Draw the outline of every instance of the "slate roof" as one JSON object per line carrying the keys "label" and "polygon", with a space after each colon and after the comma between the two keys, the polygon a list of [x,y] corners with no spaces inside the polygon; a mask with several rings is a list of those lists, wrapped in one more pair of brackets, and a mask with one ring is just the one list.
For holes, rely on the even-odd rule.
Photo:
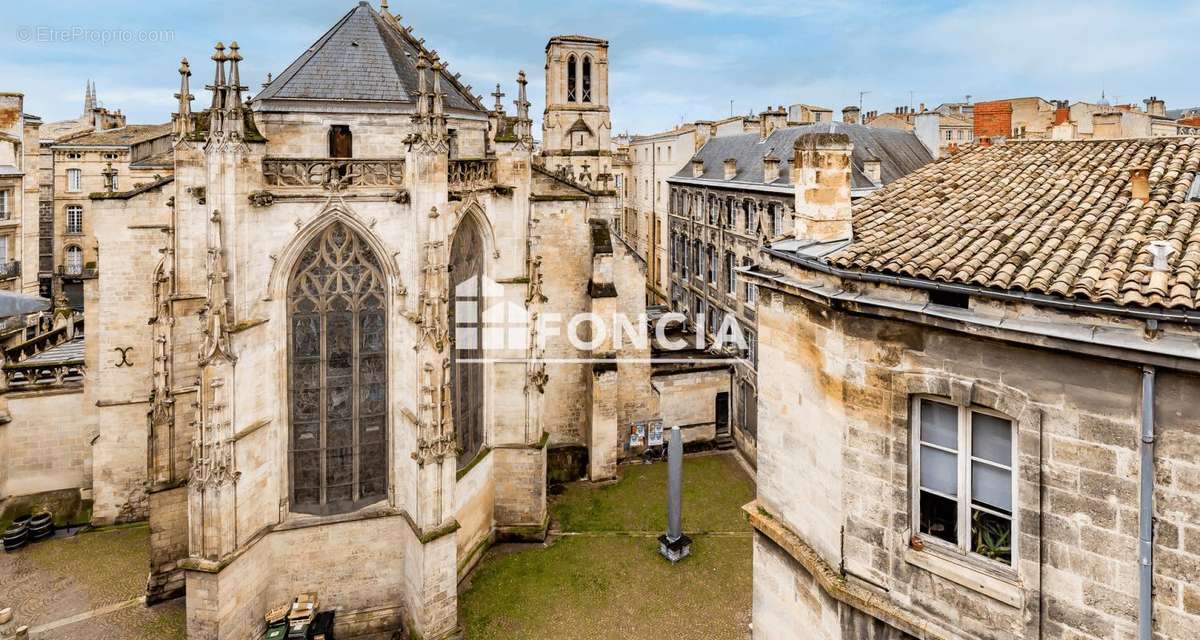
{"label": "slate roof", "polygon": [[[281,73],[256,96],[255,101],[270,99],[286,99],[415,103],[418,86],[417,62],[423,46],[391,16],[383,16],[366,2],[359,2],[314,44]],[[443,71],[442,82],[446,108],[476,111],[486,110],[463,87],[448,74]]]}
{"label": "slate roof", "polygon": [[77,337],[69,341],[53,347],[18,363],[20,365],[28,365],[48,363],[82,363],[84,359],[84,337]]}
{"label": "slate roof", "polygon": [[129,125],[97,132],[92,132],[60,139],[56,144],[67,146],[129,146],[171,134],[173,130],[172,123],[151,125]]}
{"label": "slate roof", "polygon": [[[1172,137],[1099,141],[1015,141],[988,147],[978,146],[914,172],[855,204],[853,218],[854,241],[828,257],[828,262],[843,268],[1003,290],[1013,290],[1134,307],[1200,308],[1200,202],[1189,197],[1200,170],[1200,142],[1195,138]],[[1154,279],[1149,242],[1166,239],[1175,251],[1169,256],[1169,271]],[[1148,167],[1150,195],[1147,202],[1130,198],[1130,169]]]}
{"label": "slate roof", "polygon": [[[880,158],[882,182],[887,184],[931,162],[932,156],[912,132],[867,127],[862,125],[831,122],[775,129],[764,142],[757,133],[723,136],[710,139],[692,158],[703,159],[705,171],[700,179],[724,182],[724,160],[736,158],[738,172],[732,180],[741,182],[763,184],[763,157],[769,153],[780,159],[780,178],[771,184],[783,186],[790,185],[790,166],[794,153],[794,143],[800,136],[810,133],[846,133],[853,143],[852,160],[853,168],[852,189],[869,189],[878,186],[871,182],[862,171],[863,163],[872,156]],[[673,177],[693,179],[690,162]]]}

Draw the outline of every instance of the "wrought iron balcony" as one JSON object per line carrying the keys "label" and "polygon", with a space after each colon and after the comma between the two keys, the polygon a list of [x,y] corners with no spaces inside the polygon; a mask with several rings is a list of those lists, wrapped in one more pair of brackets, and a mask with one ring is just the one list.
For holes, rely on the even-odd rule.
{"label": "wrought iron balcony", "polygon": [[265,184],[270,187],[330,187],[337,188],[360,187],[399,187],[404,185],[404,159],[335,159],[267,158],[263,160],[263,173]]}
{"label": "wrought iron balcony", "polygon": [[22,272],[21,267],[21,263],[18,261],[9,261],[7,262],[0,263],[0,280],[5,280],[20,277]]}

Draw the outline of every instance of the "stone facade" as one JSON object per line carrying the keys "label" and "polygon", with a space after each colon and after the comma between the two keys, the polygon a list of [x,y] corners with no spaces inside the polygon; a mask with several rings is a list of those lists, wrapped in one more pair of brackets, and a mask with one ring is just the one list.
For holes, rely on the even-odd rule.
{"label": "stone facade", "polygon": [[[744,275],[760,289],[758,404],[763,426],[758,435],[758,499],[745,508],[754,528],[754,637],[787,638],[800,628],[816,639],[921,638],[982,640],[1135,638],[1139,619],[1139,526],[1143,520],[1139,481],[1152,486],[1151,595],[1154,637],[1174,640],[1193,637],[1200,613],[1187,595],[1200,570],[1200,549],[1187,543],[1197,521],[1197,440],[1193,397],[1200,391],[1194,328],[1177,322],[1147,325],[1130,306],[1110,305],[1084,315],[1047,297],[1033,303],[980,289],[945,291],[922,278],[881,279],[860,271],[829,269],[821,253],[804,253],[805,237],[792,244],[775,243],[764,251],[764,263]],[[1153,474],[1138,462],[1143,451],[1152,452]],[[868,223],[865,207],[854,212],[855,228]],[[947,441],[936,435],[947,416],[952,429]],[[1153,439],[1140,436],[1146,420],[1152,425]],[[908,186],[938,174],[927,169]],[[850,212],[849,197],[837,204]],[[891,217],[900,205],[884,208]]]}

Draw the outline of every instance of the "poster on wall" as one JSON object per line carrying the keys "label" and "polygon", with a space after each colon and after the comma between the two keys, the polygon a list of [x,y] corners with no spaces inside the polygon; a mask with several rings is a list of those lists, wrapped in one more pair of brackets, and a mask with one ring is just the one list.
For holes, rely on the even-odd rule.
{"label": "poster on wall", "polygon": [[649,438],[648,443],[651,446],[661,446],[663,443],[663,420],[655,420],[650,422]]}
{"label": "poster on wall", "polygon": [[629,446],[634,447],[641,446],[645,436],[646,428],[646,423],[635,423],[630,426]]}

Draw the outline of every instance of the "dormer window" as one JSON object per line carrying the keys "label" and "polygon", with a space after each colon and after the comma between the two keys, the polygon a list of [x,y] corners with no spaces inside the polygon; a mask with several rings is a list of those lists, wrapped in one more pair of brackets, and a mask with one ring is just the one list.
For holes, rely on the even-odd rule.
{"label": "dormer window", "polygon": [[577,93],[576,88],[578,71],[577,68],[577,59],[574,55],[570,55],[567,61],[567,102],[577,102]]}

